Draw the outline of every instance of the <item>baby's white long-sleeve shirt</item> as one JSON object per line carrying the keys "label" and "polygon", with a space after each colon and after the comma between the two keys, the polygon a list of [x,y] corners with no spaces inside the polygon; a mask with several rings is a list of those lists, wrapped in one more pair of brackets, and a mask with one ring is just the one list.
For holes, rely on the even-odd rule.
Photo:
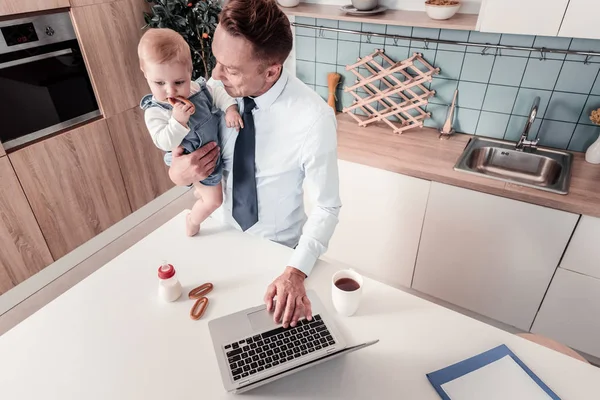
{"label": "baby's white long-sleeve shirt", "polygon": [[[144,116],[146,125],[154,143],[158,148],[164,151],[171,151],[178,146],[189,132],[190,128],[181,124],[172,117],[172,111],[164,109],[160,107],[151,107],[145,110]],[[229,96],[223,87],[211,79],[207,83],[207,88],[211,93],[215,106],[224,111],[232,105],[237,105],[236,100]],[[200,85],[196,81],[192,81],[190,95],[197,93],[200,89]]]}

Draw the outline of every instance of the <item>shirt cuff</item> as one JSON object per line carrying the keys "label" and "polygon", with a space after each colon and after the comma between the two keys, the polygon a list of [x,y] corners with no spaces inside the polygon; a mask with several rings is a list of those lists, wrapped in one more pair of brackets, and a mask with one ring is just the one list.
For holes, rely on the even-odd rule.
{"label": "shirt cuff", "polygon": [[288,265],[301,271],[308,277],[314,266],[318,258],[312,254],[309,250],[303,248],[299,245],[294,251]]}

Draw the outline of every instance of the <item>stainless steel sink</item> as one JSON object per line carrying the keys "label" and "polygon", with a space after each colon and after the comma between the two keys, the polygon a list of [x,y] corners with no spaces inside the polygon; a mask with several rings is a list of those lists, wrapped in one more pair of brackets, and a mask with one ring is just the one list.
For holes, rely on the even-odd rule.
{"label": "stainless steel sink", "polygon": [[497,140],[474,137],[469,142],[454,168],[456,170],[546,191],[561,194],[567,194],[569,188],[571,171],[572,157],[571,153],[547,149],[539,149],[529,152],[515,150],[515,143]]}

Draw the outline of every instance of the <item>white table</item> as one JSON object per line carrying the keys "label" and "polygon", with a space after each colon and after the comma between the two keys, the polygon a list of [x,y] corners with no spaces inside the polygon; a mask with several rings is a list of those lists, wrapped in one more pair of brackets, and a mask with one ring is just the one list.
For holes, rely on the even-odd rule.
{"label": "white table", "polygon": [[[128,250],[0,338],[0,399],[125,400],[217,399],[235,397],[224,392],[208,331],[207,320],[261,303],[266,286],[283,269],[291,250],[282,246],[228,229],[213,221],[206,222],[200,237],[186,238],[183,212]],[[597,399],[600,392],[600,369],[583,363],[376,281],[365,279],[363,301],[357,315],[349,318],[337,317],[337,324],[350,343],[378,338],[378,344],[248,392],[253,399],[290,399],[440,399],[424,375],[503,343],[510,348],[563,399]],[[186,289],[212,281],[216,287],[210,295],[210,304],[202,320],[193,322],[188,315],[193,302],[183,298],[174,303],[164,303],[157,296],[157,268],[163,258],[176,266],[180,280]],[[340,266],[319,262],[306,285],[316,290],[325,306],[333,312],[330,296],[330,278]]]}

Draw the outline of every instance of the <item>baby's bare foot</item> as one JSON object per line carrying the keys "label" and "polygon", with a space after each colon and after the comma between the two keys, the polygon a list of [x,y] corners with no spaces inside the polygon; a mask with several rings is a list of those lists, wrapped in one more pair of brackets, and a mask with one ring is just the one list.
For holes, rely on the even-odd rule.
{"label": "baby's bare foot", "polygon": [[186,215],[186,232],[187,236],[192,237],[198,234],[200,229],[200,225],[193,222],[191,218],[191,214]]}

